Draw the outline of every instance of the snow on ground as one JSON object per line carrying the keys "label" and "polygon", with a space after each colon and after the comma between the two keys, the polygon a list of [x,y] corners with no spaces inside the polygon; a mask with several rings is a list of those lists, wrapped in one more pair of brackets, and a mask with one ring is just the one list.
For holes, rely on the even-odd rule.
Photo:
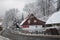
{"label": "snow on ground", "polygon": [[0,40],[10,40],[10,39],[0,36]]}
{"label": "snow on ground", "polygon": [[51,17],[46,21],[46,24],[53,24],[60,23],[60,11],[53,13]]}

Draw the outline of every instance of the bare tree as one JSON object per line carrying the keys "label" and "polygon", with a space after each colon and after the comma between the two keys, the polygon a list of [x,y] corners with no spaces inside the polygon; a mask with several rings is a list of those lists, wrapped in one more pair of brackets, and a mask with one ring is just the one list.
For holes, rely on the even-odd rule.
{"label": "bare tree", "polygon": [[4,24],[3,25],[7,27],[10,26],[8,27],[12,26],[13,22],[14,21],[16,17],[16,13],[18,12],[18,9],[10,9],[8,12],[7,10],[5,16],[4,20]]}
{"label": "bare tree", "polygon": [[[47,16],[47,17],[52,14],[55,10],[55,7],[52,5],[54,5],[52,0],[37,0],[36,2],[28,4],[25,6],[24,11],[28,13],[32,13],[36,15],[38,17],[43,18],[43,17]],[[46,18],[44,18],[44,19],[45,19]]]}

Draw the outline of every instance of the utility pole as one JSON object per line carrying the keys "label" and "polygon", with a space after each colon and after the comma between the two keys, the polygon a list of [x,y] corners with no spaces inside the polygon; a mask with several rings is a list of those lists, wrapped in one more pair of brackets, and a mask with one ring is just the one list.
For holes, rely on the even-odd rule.
{"label": "utility pole", "polygon": [[57,0],[57,11],[59,11],[60,7],[60,0]]}
{"label": "utility pole", "polygon": [[48,15],[49,17],[50,11],[50,0],[48,0],[48,13],[47,11]]}
{"label": "utility pole", "polygon": [[43,14],[45,17],[45,10],[44,5],[44,1],[42,0],[42,8]]}
{"label": "utility pole", "polygon": [[45,9],[45,16],[47,16],[48,12],[48,0],[46,0],[45,6],[46,4]]}
{"label": "utility pole", "polygon": [[22,20],[24,20],[24,16],[22,12]]}

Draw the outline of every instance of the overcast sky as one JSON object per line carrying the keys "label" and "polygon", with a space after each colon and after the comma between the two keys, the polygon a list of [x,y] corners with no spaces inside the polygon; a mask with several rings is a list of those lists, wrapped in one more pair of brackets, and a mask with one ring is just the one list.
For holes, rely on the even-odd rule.
{"label": "overcast sky", "polygon": [[0,0],[0,17],[4,16],[5,12],[10,9],[14,8],[18,8],[20,11],[24,8],[25,4],[36,1],[34,0]]}
{"label": "overcast sky", "polygon": [[[30,2],[35,2],[35,0],[0,0],[0,17],[3,17],[6,11],[13,8],[19,8],[17,9],[21,11],[24,7],[26,5],[24,4],[32,3]],[[55,1],[57,0],[53,0]],[[56,6],[55,4],[54,6]]]}

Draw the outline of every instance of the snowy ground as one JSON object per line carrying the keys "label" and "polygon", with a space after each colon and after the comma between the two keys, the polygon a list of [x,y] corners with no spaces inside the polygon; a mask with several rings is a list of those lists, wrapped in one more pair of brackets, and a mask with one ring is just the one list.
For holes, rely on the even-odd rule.
{"label": "snowy ground", "polygon": [[10,40],[10,39],[0,36],[0,40]]}
{"label": "snowy ground", "polygon": [[56,39],[58,38],[47,38],[39,37],[27,36],[16,34],[11,33],[11,30],[7,29],[3,31],[5,32],[2,33],[2,36],[6,37],[13,40],[60,40],[60,38]]}

